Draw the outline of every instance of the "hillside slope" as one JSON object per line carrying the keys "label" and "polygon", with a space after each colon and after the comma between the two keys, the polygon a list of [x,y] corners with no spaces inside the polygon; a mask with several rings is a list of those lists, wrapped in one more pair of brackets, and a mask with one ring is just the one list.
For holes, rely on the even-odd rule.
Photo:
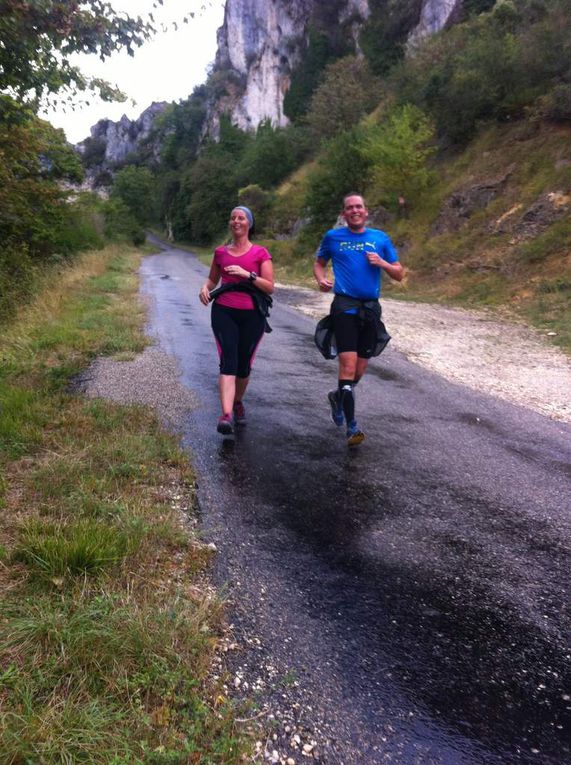
{"label": "hillside slope", "polygon": [[[571,127],[544,123],[522,123],[495,126],[482,133],[465,151],[441,155],[435,163],[433,185],[414,208],[407,210],[407,217],[398,217],[383,210],[371,210],[371,224],[381,226],[394,238],[408,273],[404,284],[386,284],[388,294],[396,297],[469,306],[489,306],[516,314],[541,328],[555,333],[552,341],[571,349]],[[285,278],[299,278],[311,270],[297,241],[290,240],[272,243]],[[280,209],[293,211],[303,198],[304,184],[308,174],[303,169],[279,189]]]}

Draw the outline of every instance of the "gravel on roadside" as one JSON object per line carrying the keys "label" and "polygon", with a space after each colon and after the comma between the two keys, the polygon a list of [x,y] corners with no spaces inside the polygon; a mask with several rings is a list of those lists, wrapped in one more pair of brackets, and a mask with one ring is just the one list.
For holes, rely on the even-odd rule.
{"label": "gravel on roadside", "polygon": [[[558,348],[552,346],[542,333],[526,325],[505,320],[490,311],[477,311],[382,298],[383,318],[392,339],[384,354],[400,351],[411,360],[449,379],[466,385],[471,388],[528,408],[552,419],[571,423],[571,358]],[[304,288],[279,285],[280,293],[292,307],[316,319],[325,315],[329,309],[331,295]]]}

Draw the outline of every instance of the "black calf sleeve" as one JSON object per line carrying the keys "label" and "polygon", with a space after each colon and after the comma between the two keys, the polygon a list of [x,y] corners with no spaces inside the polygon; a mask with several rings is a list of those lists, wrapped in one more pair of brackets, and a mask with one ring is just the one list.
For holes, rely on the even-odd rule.
{"label": "black calf sleeve", "polygon": [[353,394],[353,380],[339,380],[338,389],[338,395],[347,423],[352,423],[355,419],[355,402]]}

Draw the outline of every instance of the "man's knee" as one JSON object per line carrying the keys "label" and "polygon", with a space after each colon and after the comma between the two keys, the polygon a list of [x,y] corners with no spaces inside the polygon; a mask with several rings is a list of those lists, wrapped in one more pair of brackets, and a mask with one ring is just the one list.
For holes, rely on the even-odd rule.
{"label": "man's knee", "polygon": [[368,359],[362,358],[359,357],[356,364],[355,380],[358,381],[364,375],[368,365]]}
{"label": "man's knee", "polygon": [[357,369],[357,353],[353,354],[341,354],[339,358],[339,379],[354,379]]}

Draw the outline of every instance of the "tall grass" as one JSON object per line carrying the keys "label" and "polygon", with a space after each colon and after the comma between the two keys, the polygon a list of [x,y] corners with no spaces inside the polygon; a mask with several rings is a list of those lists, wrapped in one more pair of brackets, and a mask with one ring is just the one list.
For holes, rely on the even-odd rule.
{"label": "tall grass", "polygon": [[190,466],[174,439],[162,430],[153,413],[142,407],[124,407],[102,401],[88,401],[70,392],[73,376],[102,352],[130,356],[147,344],[141,331],[144,315],[137,299],[137,252],[112,248],[81,259],[3,329],[0,351],[0,507],[0,762],[12,765],[28,763],[116,765],[194,763],[238,763],[245,748],[234,727],[232,705],[222,702],[223,692],[208,683],[208,672],[221,628],[221,604],[197,585],[196,578],[208,564],[211,552],[191,536],[179,502],[192,512],[194,498]]}

